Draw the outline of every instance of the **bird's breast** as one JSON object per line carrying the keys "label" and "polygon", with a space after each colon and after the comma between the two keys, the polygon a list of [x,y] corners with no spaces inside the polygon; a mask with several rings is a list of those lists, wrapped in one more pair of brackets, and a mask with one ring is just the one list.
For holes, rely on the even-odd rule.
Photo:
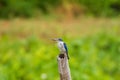
{"label": "bird's breast", "polygon": [[58,45],[58,49],[59,47],[60,51],[65,51],[64,47],[63,42],[59,42]]}

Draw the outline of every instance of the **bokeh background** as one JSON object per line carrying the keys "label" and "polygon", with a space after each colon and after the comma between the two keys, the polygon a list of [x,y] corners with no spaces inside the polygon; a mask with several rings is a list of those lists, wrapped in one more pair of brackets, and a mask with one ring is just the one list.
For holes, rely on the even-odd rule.
{"label": "bokeh background", "polygon": [[55,44],[51,39],[54,38],[62,38],[67,44],[70,58],[69,63],[71,72],[72,80],[120,80],[120,0],[0,0],[0,80],[59,80],[59,75],[58,71],[57,58],[56,58],[59,53],[59,51]]}

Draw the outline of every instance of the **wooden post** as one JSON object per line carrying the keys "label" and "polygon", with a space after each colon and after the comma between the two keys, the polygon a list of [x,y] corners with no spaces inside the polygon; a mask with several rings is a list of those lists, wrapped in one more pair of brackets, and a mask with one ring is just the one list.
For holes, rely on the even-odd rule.
{"label": "wooden post", "polygon": [[57,57],[58,64],[58,68],[60,76],[60,80],[71,80],[70,70],[68,62],[68,59],[66,53],[62,53],[58,55],[60,56]]}

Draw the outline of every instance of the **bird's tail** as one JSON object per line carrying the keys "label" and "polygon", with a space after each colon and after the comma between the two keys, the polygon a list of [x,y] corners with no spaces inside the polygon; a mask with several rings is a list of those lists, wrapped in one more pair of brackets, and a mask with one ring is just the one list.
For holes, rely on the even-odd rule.
{"label": "bird's tail", "polygon": [[68,60],[69,60],[69,57],[67,52],[66,52]]}

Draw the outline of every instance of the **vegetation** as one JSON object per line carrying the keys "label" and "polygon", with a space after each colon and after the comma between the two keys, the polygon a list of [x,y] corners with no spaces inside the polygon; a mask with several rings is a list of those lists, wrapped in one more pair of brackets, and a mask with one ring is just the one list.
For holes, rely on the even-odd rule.
{"label": "vegetation", "polygon": [[[119,21],[120,11],[120,0],[0,0],[0,18],[10,18],[10,20],[0,20],[0,76],[0,80],[59,80],[59,76],[57,62],[56,57],[59,52],[57,48],[54,44],[50,39],[52,37],[62,37],[64,41],[68,44],[70,59],[69,61],[72,78],[74,80],[119,80],[120,78],[120,25]],[[73,18],[81,15],[93,16],[100,17],[105,17],[103,18],[83,17],[77,18]],[[33,17],[37,16],[37,18],[31,19],[25,19],[21,18],[22,17]],[[114,16],[116,16],[119,18],[115,19],[109,19]],[[45,15],[39,17],[38,19],[39,15]],[[46,14],[51,14],[47,16]],[[15,18],[19,16],[20,18]],[[109,18],[104,18],[108,16]],[[100,32],[101,34],[97,33]]]}
{"label": "vegetation", "polygon": [[[1,60],[0,69],[0,79],[3,80],[50,80],[59,80],[59,76],[57,63],[56,58],[57,54],[59,53],[55,45],[47,43],[44,41],[34,36],[29,37],[25,39],[11,39],[11,37],[7,34],[0,36],[0,62]],[[120,59],[120,37],[116,35],[109,35],[102,33],[104,34],[98,34],[98,35],[85,38],[70,38],[70,39],[64,36],[64,40],[67,42],[69,49],[70,60],[69,61],[71,70],[72,78],[74,80],[100,80],[118,80],[120,79],[119,74],[120,76],[120,63],[119,65]]]}
{"label": "vegetation", "polygon": [[69,10],[68,6],[73,6],[74,11],[76,8],[74,5],[79,5],[77,6],[77,12],[85,12],[85,14],[91,14],[97,16],[115,16],[120,14],[120,1],[118,0],[88,0],[90,1],[86,0],[43,0],[45,1],[41,0],[0,0],[0,17],[8,18],[13,17],[19,16],[26,17],[30,17],[34,15],[36,15],[37,12],[50,13],[55,11],[57,7],[62,7]]}

